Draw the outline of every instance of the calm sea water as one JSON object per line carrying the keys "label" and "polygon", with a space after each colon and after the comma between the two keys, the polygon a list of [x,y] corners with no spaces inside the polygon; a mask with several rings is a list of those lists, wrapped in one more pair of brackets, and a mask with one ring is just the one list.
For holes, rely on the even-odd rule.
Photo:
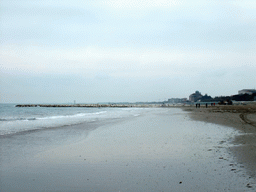
{"label": "calm sea water", "polygon": [[39,107],[15,107],[15,104],[0,104],[0,136],[11,135],[20,133],[24,133],[35,130],[42,129],[47,129],[65,126],[78,124],[86,122],[99,121],[116,118],[122,118],[132,116],[139,116],[142,111],[147,109],[129,108],[90,108],[68,107],[57,108]]}

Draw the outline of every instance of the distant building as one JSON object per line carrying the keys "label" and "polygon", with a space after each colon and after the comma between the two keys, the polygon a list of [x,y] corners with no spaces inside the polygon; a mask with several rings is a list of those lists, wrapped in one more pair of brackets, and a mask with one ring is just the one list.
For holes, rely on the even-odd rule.
{"label": "distant building", "polygon": [[213,98],[212,97],[207,95],[208,94],[206,94],[199,99],[203,102],[209,102],[213,101]]}
{"label": "distant building", "polygon": [[189,101],[194,102],[195,102],[201,98],[202,96],[200,92],[199,91],[195,91],[195,93],[191,94],[189,97]]}
{"label": "distant building", "polygon": [[187,100],[187,98],[170,98],[172,99],[168,99],[168,103],[185,103]]}
{"label": "distant building", "polygon": [[243,89],[239,91],[238,92],[239,95],[246,94],[253,95],[251,94],[256,93],[256,90],[254,89]]}

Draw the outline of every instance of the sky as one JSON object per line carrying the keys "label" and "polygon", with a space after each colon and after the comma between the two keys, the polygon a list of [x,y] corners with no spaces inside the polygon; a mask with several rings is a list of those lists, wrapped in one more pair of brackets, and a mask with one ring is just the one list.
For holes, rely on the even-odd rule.
{"label": "sky", "polygon": [[85,1],[75,0],[46,0],[42,1],[30,0],[1,0],[0,5],[0,42],[0,103],[73,103],[75,99],[77,103],[162,101],[172,98],[187,98],[197,90],[212,97],[237,94],[240,89],[252,89],[256,87],[256,0],[179,0],[92,0]]}

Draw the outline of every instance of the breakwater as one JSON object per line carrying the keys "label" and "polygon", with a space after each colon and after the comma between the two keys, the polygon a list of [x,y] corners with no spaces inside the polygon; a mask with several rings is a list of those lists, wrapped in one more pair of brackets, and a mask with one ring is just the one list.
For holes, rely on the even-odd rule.
{"label": "breakwater", "polygon": [[134,107],[162,107],[162,105],[156,104],[19,104],[14,107],[92,107],[96,108],[107,107],[115,107],[119,108]]}

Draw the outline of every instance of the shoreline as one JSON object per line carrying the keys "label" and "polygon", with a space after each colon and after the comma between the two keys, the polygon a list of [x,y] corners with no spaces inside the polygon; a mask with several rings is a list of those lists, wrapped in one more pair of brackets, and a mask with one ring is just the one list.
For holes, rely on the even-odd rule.
{"label": "shoreline", "polygon": [[229,149],[233,146],[229,140],[239,133],[236,129],[214,124],[194,121],[187,112],[181,110],[193,111],[206,115],[204,108],[197,110],[191,107],[178,107],[146,109],[138,115],[122,119],[113,119],[88,126],[84,124],[67,126],[60,129],[52,129],[2,139],[1,148],[3,152],[0,169],[2,182],[0,190],[5,191],[122,191],[167,191],[171,189],[175,191],[217,191],[221,190],[242,191],[251,191],[255,189],[255,178],[251,177],[247,172],[246,166],[238,161]]}
{"label": "shoreline", "polygon": [[189,115],[193,120],[222,125],[226,126],[231,127],[239,131],[241,134],[237,135],[232,142],[233,146],[228,149],[234,154],[234,155],[238,162],[244,165],[248,173],[251,177],[256,178],[256,118],[256,105],[248,105],[244,106],[240,105],[230,106],[218,106],[206,108],[204,107],[200,108],[190,107],[183,107],[182,110],[189,112]]}

